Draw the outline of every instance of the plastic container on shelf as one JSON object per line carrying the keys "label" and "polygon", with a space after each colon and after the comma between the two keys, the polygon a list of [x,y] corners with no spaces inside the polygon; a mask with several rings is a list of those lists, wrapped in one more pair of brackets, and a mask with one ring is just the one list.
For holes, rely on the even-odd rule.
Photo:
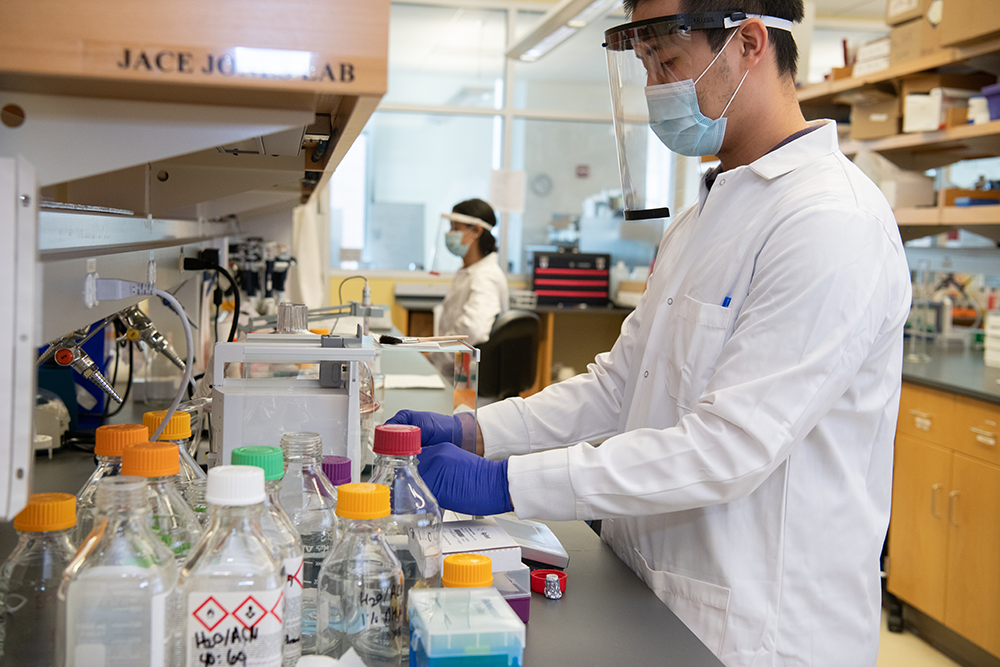
{"label": "plastic container on shelf", "polygon": [[327,455],[323,457],[322,470],[334,488],[344,484],[351,482],[351,461],[348,457],[332,455]]}
{"label": "plastic container on shelf", "polygon": [[466,667],[492,667],[498,665],[518,666],[522,664],[525,641],[525,626],[497,590],[490,588],[444,588],[411,591],[408,601],[410,632],[410,667],[441,667],[455,665]]}
{"label": "plastic container on shelf", "polygon": [[522,563],[518,569],[493,573],[493,586],[504,598],[522,621],[528,623],[530,616],[531,584],[530,579],[531,571],[529,567]]}
{"label": "plastic container on shelf", "polygon": [[106,667],[132,667],[139,665],[154,667],[170,667],[176,663],[172,620],[178,612],[177,565],[170,551],[150,529],[146,479],[118,475],[100,481],[98,487],[95,526],[66,569],[59,588],[60,612],[65,614],[65,634],[58,635],[60,656],[65,656],[65,667],[81,667],[100,664]]}
{"label": "plastic container on shelf", "polygon": [[365,483],[341,485],[337,513],[341,519],[342,536],[322,567],[319,584],[320,599],[317,632],[317,653],[338,658],[351,647],[369,667],[398,665],[404,650],[403,574],[400,563],[382,532],[383,520],[390,512],[390,495],[388,487],[377,484]]}
{"label": "plastic container on shelf", "polygon": [[232,465],[256,466],[264,471],[266,489],[265,510],[261,522],[265,534],[277,550],[285,568],[285,601],[283,666],[295,667],[301,654],[301,614],[303,549],[300,537],[292,521],[280,503],[279,490],[284,471],[282,450],[278,447],[260,446],[249,446],[232,450]]}
{"label": "plastic container on shelf", "polygon": [[322,442],[319,434],[308,432],[284,433],[281,440],[285,466],[285,475],[279,490],[280,503],[290,517],[301,537],[304,554],[302,578],[302,652],[307,655],[315,651],[317,600],[317,582],[322,564],[337,540],[337,491],[322,472]]}
{"label": "plastic container on shelf", "polygon": [[986,98],[991,121],[1000,119],[1000,83],[982,88],[981,93]]}
{"label": "plastic container on shelf", "polygon": [[417,468],[417,454],[421,452],[420,429],[414,426],[385,424],[376,427],[374,448],[375,456],[370,482],[389,486],[391,494],[391,514],[383,529],[387,540],[401,562],[405,581],[404,594],[413,588],[433,588],[441,585],[441,535],[442,513],[436,500],[419,475]]}
{"label": "plastic container on shelf", "polygon": [[185,500],[194,512],[202,528],[206,528],[209,522],[208,505],[205,496],[207,483],[207,479],[203,479],[194,480],[188,484]]}
{"label": "plastic container on shelf", "polygon": [[264,472],[260,467],[231,465],[214,467],[209,473],[205,498],[212,507],[209,529],[194,548],[180,578],[179,587],[182,592],[183,633],[180,643],[186,666],[238,664],[244,667],[279,667],[284,647],[283,620],[285,616],[285,578],[284,565],[274,545],[265,534],[262,523],[266,498]]}
{"label": "plastic container on shelf", "polygon": [[173,554],[179,565],[183,564],[192,548],[203,532],[197,516],[182,496],[176,486],[176,477],[179,471],[179,457],[176,446],[169,442],[147,442],[133,445],[122,452],[122,475],[140,477],[147,480],[150,525],[154,532]]}
{"label": "plastic container on shelf", "polygon": [[56,639],[59,606],[57,592],[64,571],[76,552],[73,536],[76,519],[76,498],[70,494],[60,493],[32,494],[27,505],[14,519],[13,526],[18,534],[18,544],[0,568],[0,602],[4,611],[0,616],[0,667],[50,667],[57,664]]}
{"label": "plastic container on shelf", "polygon": [[134,444],[148,441],[150,435],[146,426],[135,424],[115,424],[101,426],[96,429],[94,452],[98,463],[97,468],[77,494],[77,523],[75,539],[77,543],[82,542],[91,529],[96,508],[96,492],[99,481],[104,478],[120,475],[121,456],[124,449]]}
{"label": "plastic container on shelf", "polygon": [[[187,485],[193,480],[206,478],[206,474],[191,456],[189,449],[192,436],[190,414],[185,412],[177,411],[173,415],[158,439],[160,441],[172,442],[178,446],[180,458],[180,470],[178,474],[178,487],[182,494],[186,496]],[[149,429],[150,438],[156,432],[166,415],[164,410],[146,412],[143,416],[143,424]]]}
{"label": "plastic container on shelf", "polygon": [[530,585],[530,568],[522,563],[518,569],[504,572],[492,572],[492,560],[487,556],[480,554],[453,554],[446,557],[443,562],[442,586],[446,588],[474,588],[493,587],[501,594],[522,621],[527,623],[529,619],[531,590]]}

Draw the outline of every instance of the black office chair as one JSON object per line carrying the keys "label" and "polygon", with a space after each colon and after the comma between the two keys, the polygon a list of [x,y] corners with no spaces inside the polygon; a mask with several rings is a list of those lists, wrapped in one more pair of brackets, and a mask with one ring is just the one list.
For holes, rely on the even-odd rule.
{"label": "black office chair", "polygon": [[540,321],[538,315],[531,311],[510,310],[496,317],[488,340],[477,346],[481,351],[478,392],[480,396],[501,399],[515,396],[535,384],[537,369]]}

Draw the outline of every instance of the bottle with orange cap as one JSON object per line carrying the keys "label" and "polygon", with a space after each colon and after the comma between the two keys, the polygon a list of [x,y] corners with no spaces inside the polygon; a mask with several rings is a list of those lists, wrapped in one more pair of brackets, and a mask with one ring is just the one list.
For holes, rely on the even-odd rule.
{"label": "bottle with orange cap", "polygon": [[120,475],[122,452],[128,447],[136,443],[148,441],[150,435],[146,426],[137,424],[113,424],[98,427],[95,434],[95,447],[94,452],[98,463],[97,468],[78,493],[76,512],[77,518],[75,539],[77,543],[82,542],[93,526],[93,518],[96,512],[96,492],[99,481],[104,478]]}
{"label": "bottle with orange cap", "polygon": [[390,514],[390,493],[388,487],[378,484],[344,484],[338,488],[337,516],[341,518],[341,538],[322,565],[319,580],[319,603],[317,623],[317,653],[338,658],[351,647],[367,665],[398,665],[404,649],[403,626],[403,573],[398,559],[382,533],[382,520]]}
{"label": "bottle with orange cap", "polygon": [[402,565],[406,592],[413,588],[434,588],[440,585],[442,513],[437,501],[418,473],[417,456],[421,451],[420,428],[409,425],[384,424],[375,428],[373,452],[375,456],[370,482],[389,486],[391,495],[391,513],[384,526],[384,532]]}
{"label": "bottle with orange cap", "polygon": [[146,442],[131,446],[122,453],[122,475],[145,478],[147,482],[150,526],[159,539],[170,549],[179,565],[185,561],[192,547],[202,535],[202,528],[195,513],[182,496],[176,486],[176,477],[179,471],[179,455],[176,446],[168,442]]}
{"label": "bottle with orange cap", "polygon": [[73,532],[76,522],[76,497],[65,493],[32,494],[26,507],[15,517],[13,525],[18,534],[18,545],[0,568],[0,650],[0,667],[50,667],[56,665],[57,658],[55,648],[58,614],[58,589],[63,572],[75,554],[76,548],[73,542]]}
{"label": "bottle with orange cap", "polygon": [[[178,488],[185,497],[188,483],[196,479],[206,479],[206,474],[196,462],[189,449],[192,441],[191,421],[189,413],[178,410],[173,414],[157,440],[175,443],[179,449],[180,461],[180,470],[178,476]],[[146,412],[143,416],[143,423],[149,430],[149,440],[154,435],[166,416],[167,411],[163,410]]]}

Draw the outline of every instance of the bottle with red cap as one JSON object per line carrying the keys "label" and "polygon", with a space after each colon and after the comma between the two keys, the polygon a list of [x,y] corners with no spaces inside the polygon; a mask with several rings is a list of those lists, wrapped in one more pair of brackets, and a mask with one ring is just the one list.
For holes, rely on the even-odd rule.
{"label": "bottle with red cap", "polygon": [[373,449],[375,456],[370,482],[390,487],[391,516],[386,520],[384,531],[402,566],[405,581],[404,586],[406,592],[415,587],[439,587],[441,579],[441,535],[442,513],[436,500],[417,472],[417,454],[421,452],[420,429],[412,425],[387,425],[376,426]]}
{"label": "bottle with red cap", "polygon": [[92,529],[94,516],[97,512],[96,497],[98,483],[104,478],[121,475],[122,452],[133,444],[149,441],[149,432],[146,426],[138,424],[113,424],[98,427],[95,434],[95,446],[94,453],[97,459],[97,468],[78,493],[76,511],[77,523],[74,541],[80,544]]}

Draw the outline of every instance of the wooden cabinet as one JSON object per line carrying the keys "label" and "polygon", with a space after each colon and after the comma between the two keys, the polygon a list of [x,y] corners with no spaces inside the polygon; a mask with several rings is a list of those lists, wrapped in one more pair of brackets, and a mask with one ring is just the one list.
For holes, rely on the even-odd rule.
{"label": "wooden cabinet", "polygon": [[1000,656],[1000,469],[993,430],[1000,419],[1000,407],[904,383],[896,441],[892,515],[889,538],[889,591],[993,654]]}

